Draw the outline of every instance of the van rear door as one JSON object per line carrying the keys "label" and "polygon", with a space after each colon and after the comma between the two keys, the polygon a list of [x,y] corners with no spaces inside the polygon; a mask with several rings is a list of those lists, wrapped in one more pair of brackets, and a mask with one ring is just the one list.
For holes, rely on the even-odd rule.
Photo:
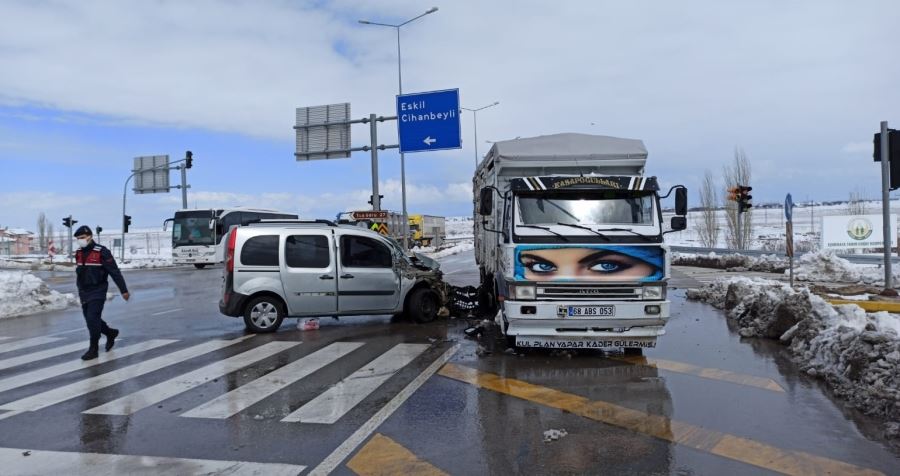
{"label": "van rear door", "polygon": [[338,311],[336,275],[337,269],[333,235],[330,231],[308,230],[289,230],[285,235],[281,265],[281,275],[290,315],[328,315]]}

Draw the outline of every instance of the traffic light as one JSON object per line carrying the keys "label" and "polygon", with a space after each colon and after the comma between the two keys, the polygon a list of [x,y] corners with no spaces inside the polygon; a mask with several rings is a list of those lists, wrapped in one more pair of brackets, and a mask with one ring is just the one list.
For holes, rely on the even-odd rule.
{"label": "traffic light", "polygon": [[64,218],[63,221],[63,225],[68,228],[70,228],[74,226],[78,221],[77,220],[73,220],[71,215],[69,216]]}
{"label": "traffic light", "polygon": [[131,219],[132,217],[128,215],[124,215],[123,218],[123,233],[127,233],[130,225],[131,225]]}
{"label": "traffic light", "polygon": [[190,169],[192,166],[192,151],[188,150],[186,153],[185,168]]}
{"label": "traffic light", "polygon": [[98,226],[100,225],[96,226],[96,232],[98,236],[102,233],[103,229],[102,226]]}
{"label": "traffic light", "polygon": [[[371,206],[373,203],[373,195],[370,195],[370,200],[369,198],[368,202]],[[384,195],[379,194],[379,199],[383,199],[384,197]]]}
{"label": "traffic light", "polygon": [[739,197],[738,201],[739,207],[739,212],[743,213],[752,208],[752,203],[749,202],[752,200],[752,196],[748,193],[752,191],[752,187],[748,186],[738,186],[739,192]]}
{"label": "traffic light", "polygon": [[732,187],[727,190],[728,194],[728,198],[726,198],[730,201],[739,201],[740,193],[740,187],[735,186],[737,187]]}

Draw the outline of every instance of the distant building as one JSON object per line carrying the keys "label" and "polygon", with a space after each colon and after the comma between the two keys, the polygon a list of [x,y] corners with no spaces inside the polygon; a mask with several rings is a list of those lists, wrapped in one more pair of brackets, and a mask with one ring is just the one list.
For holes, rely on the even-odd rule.
{"label": "distant building", "polygon": [[8,255],[22,255],[32,253],[33,247],[37,245],[34,241],[34,233],[24,229],[0,229],[0,253]]}

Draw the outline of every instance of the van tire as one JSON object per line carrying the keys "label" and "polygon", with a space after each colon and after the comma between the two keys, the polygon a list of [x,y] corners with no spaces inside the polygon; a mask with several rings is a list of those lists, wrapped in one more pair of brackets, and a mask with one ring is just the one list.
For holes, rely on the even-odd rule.
{"label": "van tire", "polygon": [[277,331],[281,324],[285,316],[282,303],[277,298],[270,296],[262,296],[251,299],[245,307],[244,317],[244,321],[247,331],[254,333],[269,333]]}
{"label": "van tire", "polygon": [[197,269],[204,269],[206,266],[206,264],[204,263],[195,263],[194,266]]}
{"label": "van tire", "polygon": [[440,308],[440,301],[436,292],[426,287],[421,287],[413,290],[407,302],[407,313],[412,320],[418,323],[428,323],[434,321]]}

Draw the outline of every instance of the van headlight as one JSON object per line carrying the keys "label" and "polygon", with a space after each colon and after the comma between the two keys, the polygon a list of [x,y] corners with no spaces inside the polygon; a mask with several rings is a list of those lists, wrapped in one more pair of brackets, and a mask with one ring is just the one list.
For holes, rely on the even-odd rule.
{"label": "van headlight", "polygon": [[536,296],[536,290],[534,285],[516,285],[510,287],[513,295],[516,300],[534,300]]}
{"label": "van headlight", "polygon": [[660,300],[664,298],[664,291],[662,286],[644,286],[642,289],[642,299],[647,300]]}

